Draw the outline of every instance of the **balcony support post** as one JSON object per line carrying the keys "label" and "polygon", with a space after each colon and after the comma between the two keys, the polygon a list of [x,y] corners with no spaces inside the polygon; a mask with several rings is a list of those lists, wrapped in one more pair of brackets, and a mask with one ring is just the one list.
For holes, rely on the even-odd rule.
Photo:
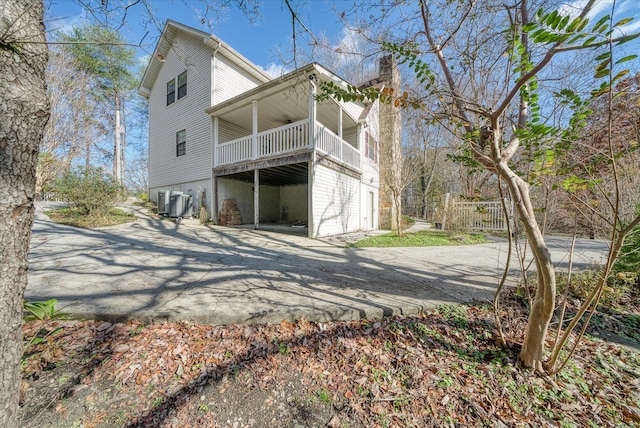
{"label": "balcony support post", "polygon": [[259,229],[259,169],[255,168],[254,171],[254,229],[257,230]]}
{"label": "balcony support post", "polygon": [[252,104],[252,154],[251,158],[255,160],[259,157],[258,150],[258,140],[257,136],[258,132],[258,101],[253,99]]}
{"label": "balcony support post", "polygon": [[313,190],[315,179],[316,157],[316,99],[317,89],[312,79],[309,82],[309,106],[308,143],[309,147],[313,148],[311,160],[309,161],[308,172],[308,183],[307,187],[308,195],[308,219],[307,223],[308,227],[308,238],[315,238],[315,228],[313,204]]}

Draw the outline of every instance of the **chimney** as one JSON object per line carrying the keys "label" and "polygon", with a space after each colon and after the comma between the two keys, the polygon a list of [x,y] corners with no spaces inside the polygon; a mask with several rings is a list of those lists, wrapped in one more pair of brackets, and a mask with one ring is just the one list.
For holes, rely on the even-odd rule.
{"label": "chimney", "polygon": [[[380,149],[380,186],[379,209],[379,223],[381,229],[387,229],[398,230],[397,218],[401,218],[402,211],[400,191],[402,187],[401,183],[402,153],[401,126],[401,108],[394,107],[393,103],[381,103],[380,108],[380,140],[379,145]],[[379,59],[379,80],[383,83],[385,88],[392,88],[397,97],[401,92],[401,86],[400,75],[396,60],[392,54]],[[400,210],[400,216],[396,215],[396,210]]]}

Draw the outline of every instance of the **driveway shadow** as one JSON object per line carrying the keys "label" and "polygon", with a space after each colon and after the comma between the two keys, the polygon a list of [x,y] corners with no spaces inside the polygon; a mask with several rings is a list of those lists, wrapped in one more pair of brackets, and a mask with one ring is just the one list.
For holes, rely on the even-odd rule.
{"label": "driveway shadow", "polygon": [[[162,320],[186,320],[214,324],[279,322],[285,319],[292,321],[302,316],[311,321],[344,320],[400,314],[412,314],[446,303],[462,303],[474,300],[491,300],[506,258],[506,242],[460,247],[400,248],[339,248],[321,241],[263,231],[194,225],[187,226],[143,215],[134,223],[91,230],[59,225],[49,220],[42,212],[38,212],[34,224],[30,257],[29,284],[24,297],[30,300],[58,299],[60,306],[80,302],[66,309],[78,316],[119,322],[131,318],[147,322]],[[579,263],[593,263],[589,258],[600,253],[601,245],[586,249]],[[557,241],[553,251],[562,252],[563,241]]]}

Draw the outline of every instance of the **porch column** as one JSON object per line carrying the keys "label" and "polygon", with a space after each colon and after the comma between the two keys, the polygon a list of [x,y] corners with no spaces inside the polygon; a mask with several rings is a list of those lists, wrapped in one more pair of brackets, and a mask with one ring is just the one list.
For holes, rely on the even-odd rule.
{"label": "porch column", "polygon": [[255,168],[254,173],[254,229],[258,231],[259,225],[259,170]]}
{"label": "porch column", "polygon": [[308,164],[308,184],[307,188],[308,192],[308,238],[316,238],[314,216],[313,192],[315,176],[316,160],[315,124],[316,120],[316,102],[315,97],[317,92],[316,87],[312,80],[310,80],[309,85],[310,98],[309,99],[309,138],[308,145],[313,149],[311,159]]}
{"label": "porch column", "polygon": [[213,117],[211,124],[212,142],[211,165],[212,165],[211,172],[211,195],[209,196],[210,202],[210,212],[211,218],[217,220],[217,186],[216,179],[214,175],[214,169],[217,165],[217,147],[219,142],[219,138],[218,134],[219,130],[219,117]]}
{"label": "porch column", "polygon": [[316,101],[315,97],[317,93],[316,87],[312,80],[308,83],[310,84],[309,93],[310,91],[309,102],[309,139],[308,143],[309,147],[315,147],[315,134],[316,112]]}
{"label": "porch column", "polygon": [[212,164],[214,168],[217,166],[217,148],[219,144],[219,134],[218,136],[219,128],[219,117],[213,117],[212,120]]}
{"label": "porch column", "polygon": [[[341,107],[338,103],[338,132],[337,134],[340,140],[344,139],[343,138],[342,127],[343,116],[343,112]],[[339,147],[340,147],[339,154],[339,159],[343,161],[344,161],[344,152],[343,154],[344,148],[344,144],[341,143]]]}
{"label": "porch column", "polygon": [[258,129],[258,101],[253,99],[252,104],[252,159],[258,159],[258,141],[257,137]]}

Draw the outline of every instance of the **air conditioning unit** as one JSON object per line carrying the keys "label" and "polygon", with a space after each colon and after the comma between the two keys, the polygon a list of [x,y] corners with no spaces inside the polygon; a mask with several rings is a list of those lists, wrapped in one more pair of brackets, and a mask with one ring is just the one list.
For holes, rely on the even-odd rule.
{"label": "air conditioning unit", "polygon": [[181,192],[171,192],[169,203],[169,216],[173,218],[182,217],[188,217],[192,216],[192,196],[184,194]]}
{"label": "air conditioning unit", "polygon": [[171,191],[167,190],[163,190],[165,191],[159,191],[158,194],[158,198],[157,211],[159,215],[167,214],[169,213],[170,203],[170,197]]}

